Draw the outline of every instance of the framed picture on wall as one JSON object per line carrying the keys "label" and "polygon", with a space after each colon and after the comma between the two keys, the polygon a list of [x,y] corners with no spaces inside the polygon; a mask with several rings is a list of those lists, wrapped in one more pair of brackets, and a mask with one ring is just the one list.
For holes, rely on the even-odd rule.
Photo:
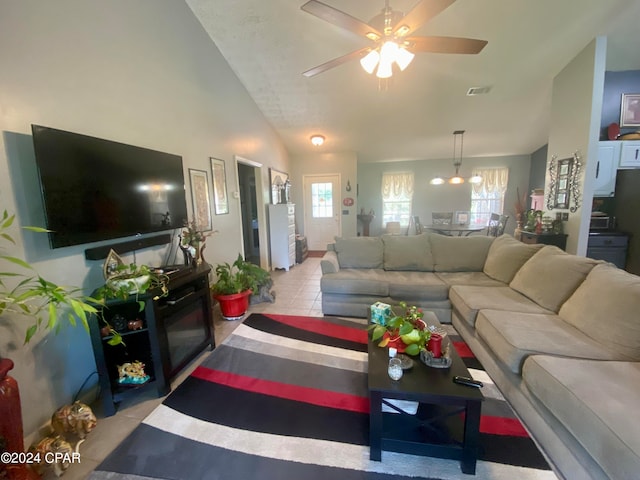
{"label": "framed picture on wall", "polygon": [[290,176],[287,173],[279,171],[273,168],[270,168],[269,173],[270,173],[271,195],[271,199],[273,204],[287,203],[285,197],[285,191],[286,183]]}
{"label": "framed picture on wall", "polygon": [[213,182],[214,211],[216,215],[227,214],[229,213],[228,197],[227,195],[226,182],[225,161],[211,157],[211,166]]}
{"label": "framed picture on wall", "polygon": [[636,127],[640,126],[640,94],[622,94],[621,106],[620,127]]}
{"label": "framed picture on wall", "polygon": [[193,220],[197,227],[203,231],[208,231],[212,230],[212,218],[211,214],[208,175],[206,171],[189,168],[189,173],[193,210]]}

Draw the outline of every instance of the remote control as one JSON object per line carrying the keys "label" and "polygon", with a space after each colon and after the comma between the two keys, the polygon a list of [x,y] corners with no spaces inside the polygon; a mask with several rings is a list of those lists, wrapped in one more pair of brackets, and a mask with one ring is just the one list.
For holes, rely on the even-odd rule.
{"label": "remote control", "polygon": [[456,376],[453,378],[453,382],[456,383],[463,385],[472,387],[479,388],[483,387],[483,383],[477,380],[475,380],[469,377],[460,376]]}

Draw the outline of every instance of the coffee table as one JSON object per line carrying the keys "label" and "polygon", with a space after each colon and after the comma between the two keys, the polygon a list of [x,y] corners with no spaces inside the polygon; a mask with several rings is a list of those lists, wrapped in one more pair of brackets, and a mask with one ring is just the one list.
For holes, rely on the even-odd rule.
{"label": "coffee table", "polygon": [[[370,342],[368,350],[368,384],[370,403],[370,460],[380,461],[382,450],[460,460],[462,473],[475,474],[479,436],[481,404],[484,398],[480,389],[457,384],[452,381],[455,375],[470,376],[469,372],[452,345],[449,349],[452,363],[450,368],[444,369],[429,367],[422,363],[418,357],[414,357],[415,365],[409,370],[405,370],[403,377],[396,382],[388,376],[388,350]],[[385,399],[409,400],[419,403],[418,412],[414,415],[401,412]],[[424,320],[430,325],[439,325],[435,316],[430,312],[426,312]],[[389,406],[399,413],[382,413],[383,404]]]}

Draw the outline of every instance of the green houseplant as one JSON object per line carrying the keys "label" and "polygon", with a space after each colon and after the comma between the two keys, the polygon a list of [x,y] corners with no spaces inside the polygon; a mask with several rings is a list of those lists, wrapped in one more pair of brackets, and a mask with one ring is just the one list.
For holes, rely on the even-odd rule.
{"label": "green houseplant", "polygon": [[[155,293],[154,300],[167,296],[169,292],[168,287],[169,277],[145,265],[137,265],[133,263],[128,265],[119,265],[115,267],[115,271],[106,281],[104,285],[95,290],[93,297],[96,302],[103,304],[108,300],[128,300],[133,295],[138,304],[139,312],[143,311],[146,303],[138,297],[150,291]],[[123,343],[121,335],[105,320],[102,308],[99,312],[99,318],[105,333],[112,337],[107,341],[111,346]]]}
{"label": "green houseplant", "polygon": [[[16,257],[4,254],[4,249],[0,249],[0,258],[7,266],[0,269],[0,316],[6,313],[18,314],[29,318],[34,323],[26,330],[25,343],[28,343],[40,328],[57,331],[65,321],[72,326],[76,326],[78,319],[87,331],[89,330],[87,318],[88,314],[96,313],[95,299],[82,294],[81,289],[73,287],[63,287],[45,279],[38,274],[29,263]],[[11,215],[4,209],[0,224],[0,237],[4,242],[15,245],[15,241],[8,232],[15,220],[15,215]],[[37,227],[24,227],[25,229],[37,232],[46,232],[47,230]],[[10,270],[7,269],[9,265],[14,268]]]}
{"label": "green houseplant", "polygon": [[371,337],[373,341],[380,340],[378,346],[383,347],[392,346],[410,355],[418,355],[426,346],[431,336],[431,332],[427,327],[426,323],[422,319],[424,315],[423,310],[415,306],[409,306],[404,302],[400,302],[399,305],[403,310],[401,315],[396,314],[392,309],[391,314],[387,319],[384,324],[375,324],[370,325]]}
{"label": "green houseplant", "polygon": [[248,308],[249,301],[249,297],[253,292],[257,292],[260,286],[267,283],[270,279],[270,273],[256,265],[244,260],[240,253],[232,265],[226,262],[217,265],[215,271],[217,278],[216,282],[212,284],[211,289],[213,298],[217,300],[220,304],[223,316],[228,319],[238,318],[245,314]]}
{"label": "green houseplant", "polygon": [[[7,314],[28,319],[32,324],[27,328],[24,343],[28,343],[39,329],[58,331],[65,322],[74,327],[79,322],[89,331],[87,316],[96,313],[95,300],[82,294],[81,289],[73,287],[63,287],[41,277],[30,264],[17,257],[5,254],[6,244],[15,245],[15,241],[9,232],[15,220],[15,216],[4,210],[0,219],[0,317]],[[20,405],[18,384],[7,372],[13,368],[13,361],[0,357],[0,384],[7,395],[0,395],[3,402],[2,409],[4,415],[0,424],[0,451],[24,452],[22,418]],[[31,478],[25,464],[16,466],[15,475],[21,478]],[[37,232],[47,232],[39,227],[25,227],[25,229]]]}

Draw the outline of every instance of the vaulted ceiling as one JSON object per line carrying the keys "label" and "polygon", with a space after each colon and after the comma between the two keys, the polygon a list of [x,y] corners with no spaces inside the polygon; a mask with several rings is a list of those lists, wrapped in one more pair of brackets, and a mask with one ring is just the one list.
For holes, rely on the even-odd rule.
{"label": "vaulted ceiling", "polygon": [[[607,70],[640,70],[640,32],[636,26],[640,14],[640,0],[458,0],[417,30],[414,34],[467,37],[488,40],[488,45],[477,55],[463,55],[419,53],[405,71],[395,74],[386,91],[379,91],[378,78],[365,72],[356,59],[311,78],[301,75],[308,69],[368,45],[366,39],[307,13],[300,8],[307,0],[185,0],[293,156],[312,152],[356,152],[360,161],[367,162],[447,158],[452,156],[452,131],[465,129],[464,157],[529,154],[547,142],[553,78],[596,36],[606,35],[608,39]],[[368,23],[384,6],[384,0],[322,0],[326,4]],[[392,9],[408,13],[418,0],[389,0]],[[327,140],[320,150],[310,144],[309,137],[315,133],[323,134]],[[487,95],[466,96],[469,87],[492,87]]]}

